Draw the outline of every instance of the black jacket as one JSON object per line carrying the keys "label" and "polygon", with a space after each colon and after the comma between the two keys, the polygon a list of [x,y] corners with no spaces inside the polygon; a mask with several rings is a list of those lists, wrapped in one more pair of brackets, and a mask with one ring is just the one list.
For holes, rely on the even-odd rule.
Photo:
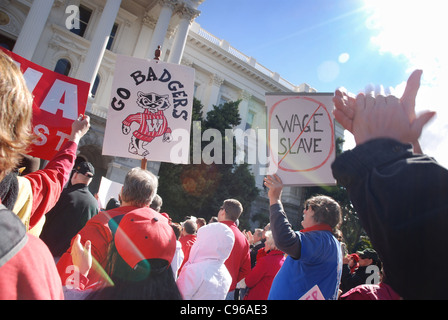
{"label": "black jacket", "polygon": [[446,235],[448,231],[448,170],[440,165],[433,159],[424,155],[417,155],[412,153],[411,145],[403,144],[391,139],[374,139],[338,156],[332,166],[333,174],[339,184],[346,188],[362,224],[383,264],[386,282],[401,296],[406,299],[448,299],[448,273],[446,269],[448,258],[446,251],[448,247],[448,239]]}
{"label": "black jacket", "polygon": [[88,220],[98,213],[99,209],[97,200],[93,196],[89,190],[87,185],[83,184],[75,184],[64,189],[57,203],[46,215],[46,220],[40,238],[47,244],[54,257],[59,257],[69,248],[71,240],[84,226]]}

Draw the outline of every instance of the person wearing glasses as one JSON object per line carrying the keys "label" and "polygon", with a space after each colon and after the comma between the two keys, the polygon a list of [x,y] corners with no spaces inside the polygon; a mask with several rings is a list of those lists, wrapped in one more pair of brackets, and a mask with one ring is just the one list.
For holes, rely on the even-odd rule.
{"label": "person wearing glasses", "polygon": [[341,215],[341,209],[338,203],[330,197],[319,195],[306,200],[303,213],[302,230],[298,232],[294,231],[286,216],[281,200],[283,185],[281,178],[277,175],[265,177],[265,185],[269,189],[268,194],[270,205],[270,225],[273,237],[278,249],[286,253],[287,257],[274,279],[268,296],[269,300],[298,300],[317,285],[323,296],[327,300],[337,300],[343,264],[341,245],[336,236],[339,231],[338,227],[342,221]]}

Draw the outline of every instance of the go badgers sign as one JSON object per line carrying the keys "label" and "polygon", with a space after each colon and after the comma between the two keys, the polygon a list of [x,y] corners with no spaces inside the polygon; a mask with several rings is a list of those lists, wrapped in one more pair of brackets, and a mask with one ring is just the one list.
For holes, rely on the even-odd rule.
{"label": "go badgers sign", "polygon": [[177,163],[188,163],[188,152],[177,152],[181,150],[189,150],[192,106],[194,91],[194,69],[189,67],[167,63],[156,60],[149,60],[117,55],[111,98],[108,112],[103,149],[103,154],[108,155],[147,160]]}

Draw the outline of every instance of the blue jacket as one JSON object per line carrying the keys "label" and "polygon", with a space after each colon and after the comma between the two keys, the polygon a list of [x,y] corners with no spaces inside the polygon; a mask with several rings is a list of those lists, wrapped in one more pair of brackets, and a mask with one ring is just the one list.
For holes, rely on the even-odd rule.
{"label": "blue jacket", "polygon": [[282,208],[279,204],[275,204],[270,207],[270,214],[271,230],[276,244],[279,249],[288,254],[288,256],[273,281],[268,299],[271,300],[296,300],[300,298],[317,284],[325,299],[337,299],[338,292],[342,270],[342,253],[339,241],[328,231],[294,232],[291,227]]}

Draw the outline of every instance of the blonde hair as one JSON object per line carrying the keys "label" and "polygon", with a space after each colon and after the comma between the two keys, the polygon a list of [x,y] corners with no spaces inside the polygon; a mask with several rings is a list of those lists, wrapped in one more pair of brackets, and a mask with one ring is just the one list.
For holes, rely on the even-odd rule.
{"label": "blonde hair", "polygon": [[274,239],[272,235],[272,231],[266,231],[265,235],[266,239],[266,243],[270,249],[271,250],[276,250],[278,249],[275,243]]}
{"label": "blonde hair", "polygon": [[17,166],[23,154],[27,153],[27,150],[33,138],[31,134],[32,107],[33,99],[32,95],[28,89],[22,74],[19,68],[9,56],[0,50],[0,110],[1,114],[0,119],[0,180],[8,173]]}

